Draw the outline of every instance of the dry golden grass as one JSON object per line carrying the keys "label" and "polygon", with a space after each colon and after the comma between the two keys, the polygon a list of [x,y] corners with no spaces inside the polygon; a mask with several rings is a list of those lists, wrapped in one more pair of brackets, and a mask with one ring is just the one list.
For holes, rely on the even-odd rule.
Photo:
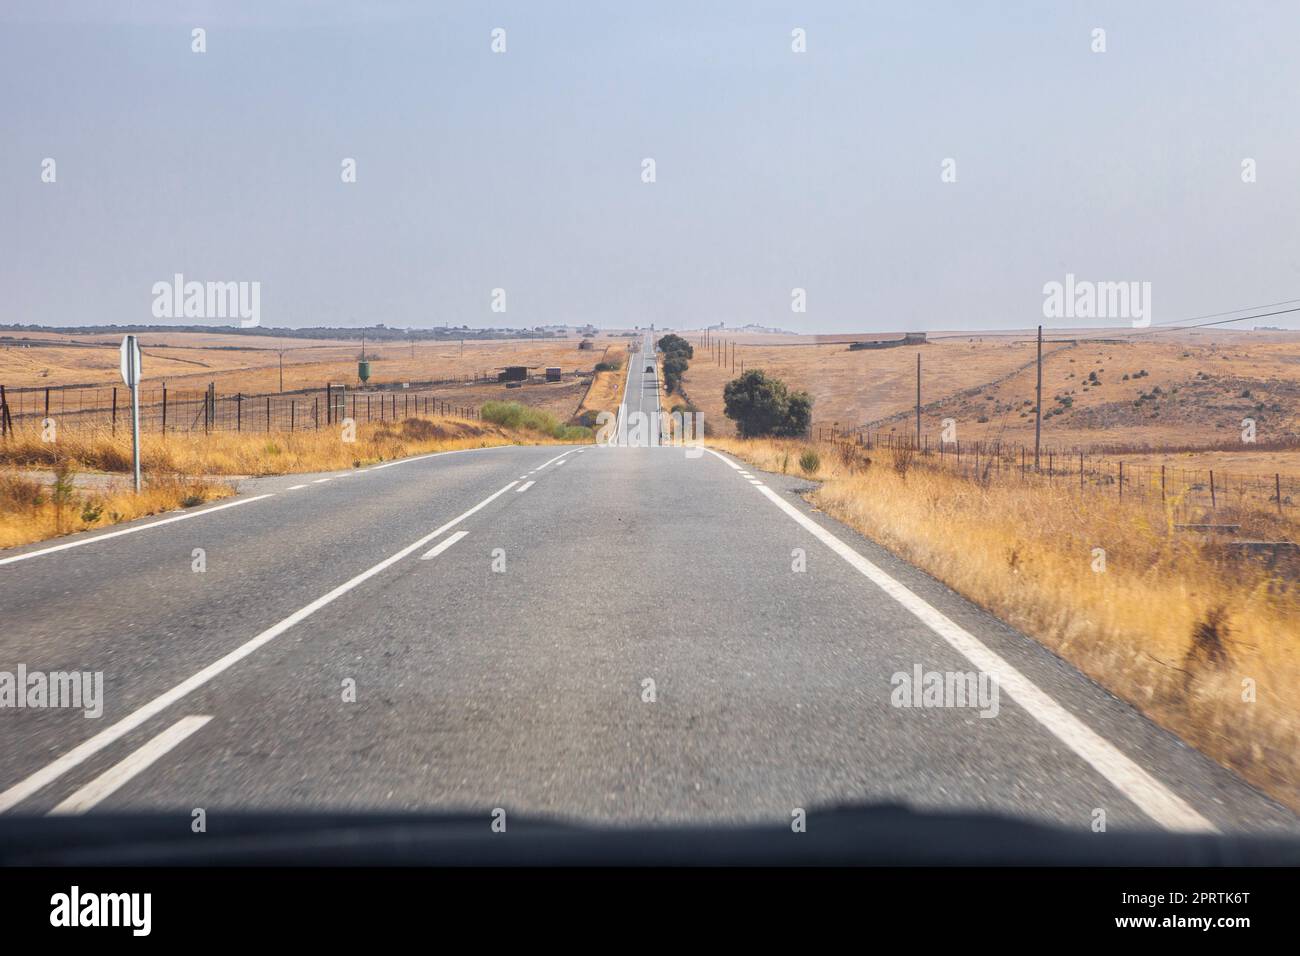
{"label": "dry golden grass", "polygon": [[589,390],[584,397],[579,408],[579,414],[587,411],[616,413],[619,406],[623,399],[623,391],[628,373],[627,366],[629,355],[626,345],[611,346],[601,361],[620,363],[618,370],[597,372]]}
{"label": "dry golden grass", "polygon": [[[191,505],[233,493],[231,486],[216,476],[261,476],[345,469],[424,453],[518,443],[554,444],[555,438],[530,430],[510,430],[490,423],[444,418],[411,417],[399,422],[358,424],[355,442],[343,442],[340,428],[297,433],[237,433],[145,435],[140,456],[147,487],[138,497],[130,490],[131,448],[129,435],[112,436],[106,429],[63,430],[57,443],[42,443],[39,430],[25,428],[0,444],[0,547],[11,547],[65,533],[92,529],[153,513]],[[72,486],[72,477],[77,471],[122,474],[92,489]],[[29,469],[54,469],[53,481],[34,478]]]}
{"label": "dry golden grass", "polygon": [[[1068,332],[1052,332],[1044,349],[1044,414],[1062,405],[1057,395],[1069,398],[1070,407],[1043,420],[1043,443],[1055,447],[1105,444],[1161,448],[1235,443],[1244,417],[1255,418],[1260,443],[1300,432],[1300,333],[1201,332],[1134,336],[1115,343],[1081,337],[1072,343]],[[925,346],[849,352],[846,342],[811,336],[735,335],[735,373],[729,360],[720,367],[692,334],[697,353],[683,379],[686,391],[711,421],[723,427],[722,388],[744,368],[759,368],[812,395],[816,423],[851,428],[874,422],[873,430],[912,433],[917,355],[922,359],[923,430],[935,436],[946,417],[954,419],[962,442],[1033,443],[1034,347],[1031,334],[976,334],[933,337]],[[1139,400],[1158,389],[1159,400]],[[1101,385],[1088,381],[1096,371]]]}
{"label": "dry golden grass", "polygon": [[[1080,493],[1060,485],[981,484],[914,460],[904,477],[888,451],[872,450],[869,464],[822,444],[819,487],[810,500],[1039,641],[1215,759],[1294,808],[1300,808],[1300,608],[1296,582],[1275,581],[1258,565],[1221,560],[1195,539],[1173,533],[1160,503]],[[710,439],[710,443],[766,469],[800,474],[798,460],[807,443]],[[1296,525],[1277,518],[1274,533],[1295,538]],[[1105,548],[1106,571],[1095,573],[1093,548]],[[1243,701],[1245,681],[1254,681],[1256,700]]]}
{"label": "dry golden grass", "polygon": [[[318,431],[256,433],[246,432],[186,433],[142,436],[142,468],[147,474],[212,476],[219,475],[260,476],[350,468],[427,452],[517,443],[552,443],[552,438],[531,432],[514,432],[486,422],[412,416],[400,422],[358,423],[354,442],[343,442],[341,425]],[[64,460],[84,470],[127,473],[131,467],[131,446],[129,434],[112,435],[104,428],[62,430],[57,443],[42,443],[38,429],[20,429],[15,437],[0,442],[0,464],[49,468]]]}
{"label": "dry golden grass", "polygon": [[31,478],[11,468],[0,470],[0,548],[12,547],[68,533],[97,529],[139,517],[196,505],[233,494],[233,489],[228,483],[164,475],[150,478],[139,496],[125,479],[94,490],[75,487],[72,470],[62,463],[52,482],[46,483]]}

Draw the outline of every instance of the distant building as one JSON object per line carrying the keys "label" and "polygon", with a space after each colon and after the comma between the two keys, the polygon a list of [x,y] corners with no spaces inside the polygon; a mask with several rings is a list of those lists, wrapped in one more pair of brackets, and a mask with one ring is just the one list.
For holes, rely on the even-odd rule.
{"label": "distant building", "polygon": [[900,338],[876,338],[857,341],[850,343],[849,350],[856,350],[880,349],[912,345],[922,345],[927,343],[927,332],[907,332]]}
{"label": "distant building", "polygon": [[594,347],[594,342],[590,339],[583,339],[579,344],[578,348],[581,350],[592,350]]}
{"label": "distant building", "polygon": [[557,382],[561,381],[562,375],[562,371],[561,367],[546,367],[545,372],[545,377],[547,382]]}

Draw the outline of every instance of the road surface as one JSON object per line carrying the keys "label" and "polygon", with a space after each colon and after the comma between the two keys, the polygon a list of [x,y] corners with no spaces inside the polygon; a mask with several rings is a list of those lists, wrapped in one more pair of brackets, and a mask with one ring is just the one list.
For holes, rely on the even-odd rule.
{"label": "road surface", "polygon": [[[671,447],[496,447],[426,456],[351,472],[254,480],[221,504],[0,554],[0,671],[102,671],[105,703],[99,719],[71,709],[1,709],[0,812],[33,814],[159,809],[448,809],[517,812],[619,822],[788,820],[794,810],[849,801],[901,801],[915,807],[986,810],[1087,829],[1104,810],[1108,828],[1297,829],[1296,817],[1117,700],[1039,646],[802,501],[802,480],[754,472],[718,453]],[[1001,691],[996,717],[965,707],[894,707],[892,675],[922,671],[996,673]],[[644,363],[628,375],[640,390]]]}

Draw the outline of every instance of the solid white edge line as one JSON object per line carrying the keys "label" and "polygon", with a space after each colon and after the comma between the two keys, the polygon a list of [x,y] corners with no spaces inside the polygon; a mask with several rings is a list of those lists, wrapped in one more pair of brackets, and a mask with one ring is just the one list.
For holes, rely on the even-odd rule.
{"label": "solid white edge line", "polygon": [[74,748],[44,767],[0,793],[0,813],[3,813],[145,722],[175,702],[189,694],[292,627],[370,578],[406,557],[479,510],[517,484],[513,481],[470,509],[386,559],[350,579],[246,642]]}
{"label": "solid white edge line", "polygon": [[531,480],[526,482],[522,485],[517,488],[515,493],[521,493],[526,491],[535,484],[535,481]]}
{"label": "solid white edge line", "polygon": [[[1219,832],[1214,825],[1117,748],[1078,719],[978,639],[777,494],[768,486],[758,489],[777,506],[905,608],[980,670],[993,676],[1001,690],[1005,690],[1030,715],[1105,778],[1155,822],[1170,830]],[[717,452],[711,452],[724,461],[728,460]]]}
{"label": "solid white edge line", "polygon": [[181,719],[109,769],[76,791],[50,811],[48,815],[72,815],[86,812],[111,795],[189,737],[211,720],[211,716],[188,716]]}
{"label": "solid white edge line", "polygon": [[114,538],[235,507],[272,497],[274,493],[267,493],[225,503],[198,511],[192,511],[140,525],[98,535],[0,559],[0,566]]}
{"label": "solid white edge line", "polygon": [[427,552],[421,556],[421,560],[429,560],[436,557],[454,545],[469,533],[466,531],[458,531],[448,537]]}

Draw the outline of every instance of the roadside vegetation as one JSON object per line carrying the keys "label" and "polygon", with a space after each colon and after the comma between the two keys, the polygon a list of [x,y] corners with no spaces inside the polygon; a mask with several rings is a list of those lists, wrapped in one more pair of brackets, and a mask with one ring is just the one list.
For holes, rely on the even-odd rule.
{"label": "roadside vegetation", "polygon": [[127,482],[96,488],[83,488],[76,485],[76,472],[67,461],[58,463],[48,481],[35,478],[11,468],[0,470],[0,548],[12,547],[73,532],[97,529],[150,514],[192,507],[233,494],[233,488],[229,483],[172,476],[151,476],[140,494],[136,495]]}
{"label": "roadside vegetation", "polygon": [[566,425],[549,412],[514,402],[488,401],[480,408],[482,420],[516,431],[531,432],[563,442],[592,441],[593,433],[590,428],[580,425]]}
{"label": "roadside vegetation", "polygon": [[141,452],[145,489],[137,496],[131,488],[132,451],[129,433],[113,436],[107,428],[62,429],[56,442],[42,442],[39,428],[23,429],[0,441],[0,547],[11,547],[72,532],[98,529],[146,515],[192,506],[234,494],[234,485],[224,477],[263,476],[348,469],[419,454],[508,444],[590,441],[591,429],[563,425],[549,413],[514,403],[490,402],[482,407],[483,421],[414,417],[398,422],[359,423],[352,442],[342,441],[340,425],[316,431],[258,433],[246,432],[144,434]]}
{"label": "roadside vegetation", "polygon": [[783,381],[769,376],[761,369],[752,369],[727,384],[724,389],[724,406],[726,416],[736,422],[737,430],[742,437],[749,438],[768,436],[802,436],[809,430],[813,401],[805,391],[790,392]]}
{"label": "roadside vegetation", "polygon": [[688,341],[677,335],[669,333],[661,337],[656,344],[663,356],[663,375],[665,391],[670,395],[678,391],[683,373],[689,368],[689,359],[693,359],[694,350]]}
{"label": "roadside vegetation", "polygon": [[[813,504],[893,551],[1043,644],[1192,744],[1295,809],[1300,802],[1300,581],[1250,559],[1231,556],[1201,536],[1174,530],[1173,510],[1156,501],[1081,494],[1066,484],[979,481],[937,468],[912,452],[811,444],[801,440],[712,438],[709,443],[769,471],[814,473],[823,483],[808,495]],[[1282,516],[1228,517],[1221,519],[1266,522],[1257,533],[1271,540],[1296,540],[1300,525]]]}

